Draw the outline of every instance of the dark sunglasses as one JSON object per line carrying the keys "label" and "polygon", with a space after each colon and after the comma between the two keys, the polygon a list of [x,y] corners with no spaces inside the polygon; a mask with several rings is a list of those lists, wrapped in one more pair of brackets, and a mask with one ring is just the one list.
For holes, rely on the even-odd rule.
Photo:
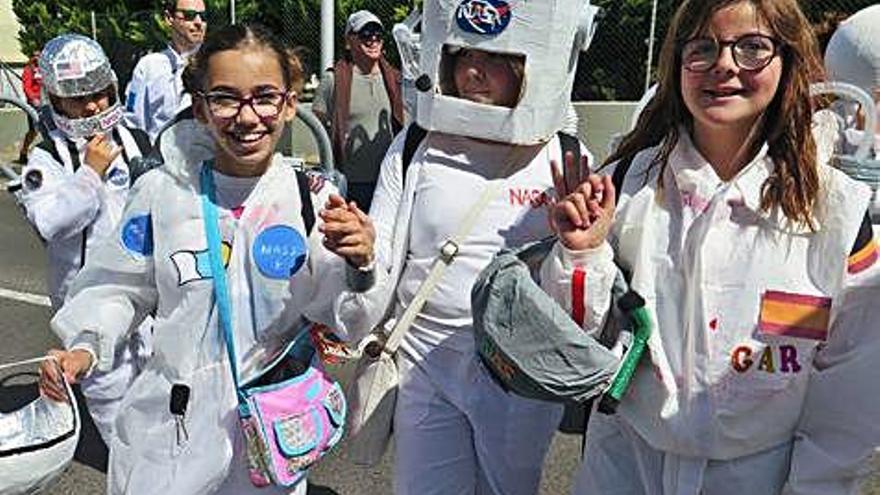
{"label": "dark sunglasses", "polygon": [[181,9],[176,9],[175,12],[176,14],[180,14],[183,19],[187,21],[192,21],[199,17],[204,21],[206,17],[206,10]]}
{"label": "dark sunglasses", "polygon": [[357,36],[360,41],[381,41],[383,33],[381,29],[373,28],[369,28],[361,31],[357,33]]}

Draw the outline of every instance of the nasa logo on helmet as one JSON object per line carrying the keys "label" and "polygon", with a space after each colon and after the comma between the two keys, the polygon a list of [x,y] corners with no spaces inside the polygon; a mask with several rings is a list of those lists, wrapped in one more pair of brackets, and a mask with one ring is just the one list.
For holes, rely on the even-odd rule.
{"label": "nasa logo on helmet", "polygon": [[456,20],[459,27],[466,32],[485,35],[496,35],[504,31],[510,23],[512,11],[510,5],[502,0],[464,0],[459,6],[456,13]]}

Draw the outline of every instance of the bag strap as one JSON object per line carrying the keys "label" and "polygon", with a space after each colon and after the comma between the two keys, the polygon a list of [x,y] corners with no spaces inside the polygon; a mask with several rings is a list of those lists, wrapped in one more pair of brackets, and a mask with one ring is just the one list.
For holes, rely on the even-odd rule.
{"label": "bag strap", "polygon": [[401,317],[396,322],[384,346],[384,352],[394,354],[397,350],[405,333],[411,325],[440,280],[447,267],[454,261],[460,249],[461,244],[474,227],[482,212],[504,183],[503,177],[510,168],[511,161],[504,168],[498,179],[487,185],[478,199],[471,207],[455,234],[440,246],[438,255],[433,261],[430,271]]}
{"label": "bag strap", "polygon": [[221,256],[221,244],[217,209],[215,205],[215,185],[212,171],[214,166],[210,160],[202,164],[200,173],[201,199],[211,272],[213,283],[215,304],[218,310],[218,318],[223,335],[226,349],[239,403],[245,402],[240,386],[232,327],[231,307],[225,268]]}

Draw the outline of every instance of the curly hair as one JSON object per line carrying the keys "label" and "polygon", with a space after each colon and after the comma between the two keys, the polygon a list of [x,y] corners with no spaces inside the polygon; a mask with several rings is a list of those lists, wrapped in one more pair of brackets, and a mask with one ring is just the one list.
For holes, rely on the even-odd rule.
{"label": "curly hair", "polygon": [[649,167],[661,166],[660,178],[678,141],[680,125],[693,130],[693,117],[686,107],[681,92],[681,45],[702,31],[716,12],[731,5],[746,2],[754,6],[760,18],[783,44],[781,51],[783,70],[776,94],[764,113],[768,118],[761,119],[751,151],[756,152],[764,141],[768,144],[770,157],[776,167],[762,186],[761,208],[766,211],[778,206],[790,221],[815,228],[813,212],[819,193],[817,149],[812,132],[812,116],[816,102],[810,95],[810,85],[823,79],[824,73],[815,36],[808,21],[795,0],[686,0],[678,9],[668,31],[659,59],[657,93],[639,117],[634,130],[624,137],[619,147],[605,162],[604,166],[617,161],[630,161],[640,150],[660,145],[660,150]]}

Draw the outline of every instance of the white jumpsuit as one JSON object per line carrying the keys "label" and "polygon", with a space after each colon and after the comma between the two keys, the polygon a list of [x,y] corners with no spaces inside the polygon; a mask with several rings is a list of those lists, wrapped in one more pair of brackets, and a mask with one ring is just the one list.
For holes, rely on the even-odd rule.
{"label": "white jumpsuit", "polygon": [[[187,121],[172,127],[163,145],[164,166],[149,172],[138,181],[116,233],[91,257],[72,290],[72,295],[51,324],[66,346],[87,346],[97,354],[99,370],[113,366],[111,349],[139,313],[155,312],[154,355],[125,396],[110,449],[108,492],[112,494],[203,494],[282,493],[291,491],[280,488],[255,488],[248,480],[243,439],[238,424],[236,395],[215,307],[198,183],[202,157],[179,153],[177,145],[187,146],[204,138],[186,135],[200,126]],[[310,236],[306,236],[295,172],[278,154],[259,180],[228,177],[215,172],[221,237],[224,243],[238,367],[243,383],[300,330],[304,317],[333,326],[333,299],[345,286],[342,260],[322,247],[318,218]],[[190,394],[183,419],[186,435],[169,410],[173,384],[189,387]],[[277,270],[292,258],[306,253],[307,259],[294,274]],[[333,188],[329,184],[310,196],[316,213]],[[304,493],[305,483],[299,483],[298,493]]]}
{"label": "white jumpsuit", "polygon": [[[649,349],[616,416],[592,415],[588,431],[586,457],[575,483],[574,494],[718,495],[739,494],[833,495],[854,493],[875,445],[880,444],[880,396],[874,392],[880,376],[876,363],[880,340],[876,325],[880,278],[875,262],[878,255],[869,224],[864,222],[870,192],[865,187],[826,165],[820,167],[820,189],[815,231],[789,222],[777,208],[764,213],[760,208],[761,188],[773,168],[766,146],[734,179],[723,183],[692,145],[685,130],[669,159],[661,190],[657,186],[658,169],[644,173],[658,149],[648,149],[636,156],[623,184],[610,240],[622,265],[632,272],[632,287],[644,297],[655,328],[649,340]],[[559,255],[544,264],[559,280],[571,275],[574,265]],[[588,300],[584,303],[597,315],[608,309]],[[565,291],[557,291],[558,300],[572,304]]]}
{"label": "white jumpsuit", "polygon": [[[103,178],[85,163],[86,139],[71,140],[56,129],[49,133],[60,162],[43,146],[34,147],[22,172],[23,186],[21,201],[29,221],[45,242],[48,256],[48,283],[53,309],[59,310],[73,280],[87,259],[95,253],[98,244],[114,231],[120,219],[130,189],[130,177],[126,157],[132,159],[141,155],[134,138],[125,127],[119,126],[112,135],[116,145],[126,149],[109,167]],[[150,355],[150,326],[148,322],[115,350],[118,367],[111,371],[94,374],[82,382],[82,389],[87,401],[89,411],[104,441],[109,445],[113,430],[112,426],[121,398],[138,372],[142,360]]]}
{"label": "white jumpsuit", "polygon": [[163,51],[145,55],[139,60],[133,71],[131,80],[125,90],[125,121],[128,126],[141,129],[149,134],[151,141],[155,140],[162,128],[176,116],[178,112],[191,104],[191,96],[184,92],[182,77],[190,53],[179,54],[171,46],[167,46]]}
{"label": "white jumpsuit", "polygon": [[[364,294],[351,294],[340,303],[342,319],[350,336],[364,335],[390,308],[398,317],[414,297],[442,243],[455,233],[461,221],[489,183],[504,181],[483,212],[405,337],[398,360],[402,373],[394,423],[395,447],[394,490],[397,495],[453,495],[466,494],[531,495],[538,491],[543,459],[563,411],[560,405],[521,398],[504,392],[492,379],[476,357],[473,335],[470,290],[477,275],[501,248],[518,246],[551,235],[546,211],[554,197],[549,160],[561,158],[560,145],[556,136],[546,144],[528,147],[485,142],[447,134],[429,133],[416,152],[404,180],[402,176],[402,152],[406,132],[399,133],[384,160],[370,214],[376,226],[376,286]],[[508,177],[496,177],[509,165]]]}

